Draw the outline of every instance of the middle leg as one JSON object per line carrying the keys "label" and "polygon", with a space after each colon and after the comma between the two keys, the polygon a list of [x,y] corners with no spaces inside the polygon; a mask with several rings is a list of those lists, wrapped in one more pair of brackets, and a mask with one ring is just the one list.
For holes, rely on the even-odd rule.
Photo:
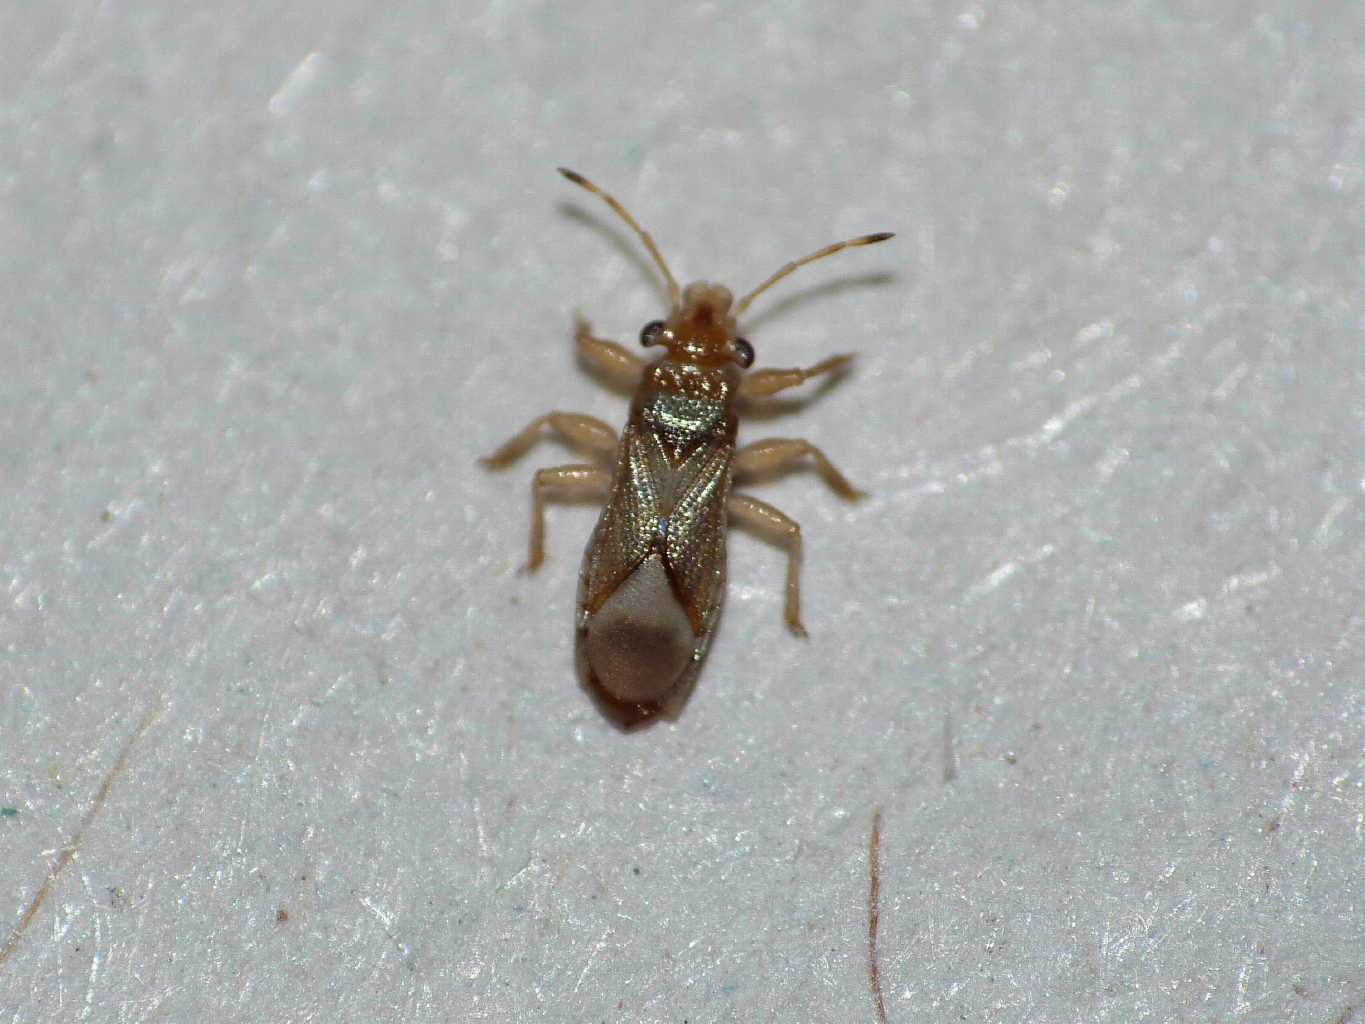
{"label": "middle leg", "polygon": [[527,452],[539,437],[543,427],[548,426],[565,442],[605,457],[614,454],[617,443],[617,436],[610,426],[601,420],[587,415],[555,411],[539,417],[491,454],[480,459],[482,464],[490,468],[503,468]]}
{"label": "middle leg", "polygon": [[736,452],[733,463],[733,471],[738,479],[752,478],[779,472],[799,460],[809,457],[828,486],[840,496],[848,500],[859,500],[866,493],[854,487],[817,447],[802,439],[768,438],[745,445]]}

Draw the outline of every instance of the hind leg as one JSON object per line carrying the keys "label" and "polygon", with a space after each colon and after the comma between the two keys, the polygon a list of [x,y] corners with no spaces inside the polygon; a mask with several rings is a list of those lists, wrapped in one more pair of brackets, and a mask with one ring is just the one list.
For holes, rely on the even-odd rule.
{"label": "hind leg", "polygon": [[801,530],[798,523],[768,503],[746,495],[734,493],[727,499],[727,513],[740,525],[749,529],[767,541],[785,548],[788,556],[785,615],[786,624],[794,635],[804,638],[809,636],[800,619],[800,588],[799,579],[802,548]]}
{"label": "hind leg", "polygon": [[576,501],[608,497],[612,473],[599,467],[575,464],[541,469],[534,474],[532,485],[532,514],[529,553],[524,572],[534,572],[544,561],[545,505],[547,500]]}

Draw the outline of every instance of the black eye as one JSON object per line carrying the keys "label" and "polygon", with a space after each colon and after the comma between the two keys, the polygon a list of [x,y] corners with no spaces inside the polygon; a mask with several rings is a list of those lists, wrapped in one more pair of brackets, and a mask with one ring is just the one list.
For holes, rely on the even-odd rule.
{"label": "black eye", "polygon": [[641,345],[647,347],[655,344],[665,328],[665,322],[658,320],[654,320],[645,324],[640,333],[640,341]]}
{"label": "black eye", "polygon": [[742,367],[747,369],[752,365],[755,355],[753,347],[746,339],[736,337],[734,345],[739,357],[739,362]]}

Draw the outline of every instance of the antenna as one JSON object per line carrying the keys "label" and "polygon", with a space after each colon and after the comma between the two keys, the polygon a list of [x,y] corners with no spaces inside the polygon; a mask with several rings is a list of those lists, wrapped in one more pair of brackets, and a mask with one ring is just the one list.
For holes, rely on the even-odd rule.
{"label": "antenna", "polygon": [[845,249],[877,243],[895,237],[890,231],[867,235],[829,245],[798,260],[788,263],[740,300],[734,308],[732,315],[737,319],[748,307],[758,295],[802,266],[839,252]]}
{"label": "antenna", "polygon": [[676,280],[669,269],[652,237],[637,222],[615,198],[578,173],[559,166],[558,172],[572,182],[602,198],[637,234],[651,255],[664,276],[669,290],[671,303],[674,308],[680,306],[681,292]]}

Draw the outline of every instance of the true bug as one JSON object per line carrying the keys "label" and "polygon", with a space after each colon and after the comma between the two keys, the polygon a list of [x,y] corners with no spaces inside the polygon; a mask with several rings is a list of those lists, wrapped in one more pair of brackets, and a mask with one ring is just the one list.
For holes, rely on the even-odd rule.
{"label": "true bug", "polygon": [[736,399],[765,397],[844,367],[852,356],[833,356],[809,368],[766,369],[744,374],[755,358],[752,346],[738,332],[737,321],[757,296],[801,266],[840,251],[889,239],[892,233],[871,234],[833,244],[782,267],[736,303],[726,287],[701,281],[680,289],[654,241],[616,199],[574,171],[559,168],[564,177],[601,198],[634,230],[665,278],[671,301],[667,319],[648,322],[639,333],[642,346],[664,346],[664,358],[649,364],[613,342],[593,336],[587,323],[579,319],[575,337],[580,354],[607,376],[635,388],[629,419],[619,438],[607,423],[589,416],[556,411],[537,418],[482,462],[492,468],[504,467],[525,453],[547,426],[564,441],[616,465],[576,464],[538,470],[533,477],[529,572],[543,563],[545,500],[602,498],[607,502],[582,559],[577,604],[577,653],[583,682],[623,724],[633,724],[681,702],[696,677],[717,621],[724,594],[727,520],[732,519],[787,549],[785,620],[794,635],[807,636],[800,619],[799,570],[802,540],[799,525],[768,503],[731,491],[732,481],[770,473],[799,460],[810,459],[832,491],[851,501],[862,496],[816,447],[803,440],[771,438],[736,448]]}

